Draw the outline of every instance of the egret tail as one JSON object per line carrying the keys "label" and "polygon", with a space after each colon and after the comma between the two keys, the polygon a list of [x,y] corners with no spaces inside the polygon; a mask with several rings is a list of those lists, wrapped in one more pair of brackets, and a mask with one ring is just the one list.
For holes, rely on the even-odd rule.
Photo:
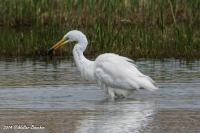
{"label": "egret tail", "polygon": [[141,88],[146,89],[152,91],[159,89],[158,88],[157,84],[148,76],[144,75],[145,76],[141,76],[138,80],[139,85],[140,83]]}

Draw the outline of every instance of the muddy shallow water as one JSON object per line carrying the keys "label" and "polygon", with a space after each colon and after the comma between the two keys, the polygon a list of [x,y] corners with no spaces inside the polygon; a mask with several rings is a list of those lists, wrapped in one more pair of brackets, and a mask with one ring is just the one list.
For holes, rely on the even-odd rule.
{"label": "muddy shallow water", "polygon": [[117,99],[113,101],[94,83],[89,82],[82,79],[73,61],[56,59],[52,61],[25,59],[0,59],[0,119],[0,132],[61,132],[84,133],[108,133],[151,132],[196,132],[200,131],[200,72],[199,61],[190,62],[171,60],[160,61],[146,60],[136,61],[136,64],[141,72],[153,78],[159,86],[159,90],[152,92],[141,90],[137,92],[127,99]]}

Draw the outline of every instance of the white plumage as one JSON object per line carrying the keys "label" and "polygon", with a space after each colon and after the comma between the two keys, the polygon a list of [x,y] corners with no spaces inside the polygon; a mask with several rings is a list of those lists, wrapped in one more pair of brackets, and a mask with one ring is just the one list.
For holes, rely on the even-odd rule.
{"label": "white plumage", "polygon": [[111,53],[106,53],[98,56],[95,61],[91,61],[85,58],[83,54],[83,53],[86,48],[88,44],[87,38],[86,37],[82,32],[75,30],[74,30],[67,33],[60,42],[59,42],[50,49],[49,52],[50,53],[55,50],[62,45],[67,43],[76,41],[77,42],[74,47],[73,52],[74,59],[77,66],[83,78],[90,81],[94,81],[98,83],[101,89],[102,89],[107,93],[113,98],[118,97],[126,97],[130,94],[134,92],[134,90],[141,89],[147,89],[151,91],[158,89],[157,85],[156,84],[150,77],[143,74],[138,70],[136,64],[135,66],[134,61],[128,58]]}

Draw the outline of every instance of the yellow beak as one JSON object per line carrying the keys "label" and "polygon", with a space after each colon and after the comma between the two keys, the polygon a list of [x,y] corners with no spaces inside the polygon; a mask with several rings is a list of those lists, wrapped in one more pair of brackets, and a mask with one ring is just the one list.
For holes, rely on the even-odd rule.
{"label": "yellow beak", "polygon": [[63,43],[67,40],[63,39],[61,40],[48,50],[48,56],[50,54],[61,46],[63,45]]}

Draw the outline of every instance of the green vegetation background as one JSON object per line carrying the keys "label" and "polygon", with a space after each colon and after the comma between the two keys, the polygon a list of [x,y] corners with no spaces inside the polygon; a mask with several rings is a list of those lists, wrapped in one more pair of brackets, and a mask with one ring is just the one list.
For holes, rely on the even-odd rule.
{"label": "green vegetation background", "polygon": [[[84,54],[87,56],[96,56],[102,53],[111,52],[132,58],[176,58],[180,59],[184,58],[189,59],[200,59],[200,0],[0,0],[0,31],[1,35],[0,42],[0,56],[26,56],[31,57],[46,56],[46,52],[49,48],[63,37],[68,31],[76,29],[82,31],[88,37],[89,44]],[[56,55],[61,56],[70,56],[72,53],[73,45],[67,45],[69,46],[64,46],[56,52]]]}

